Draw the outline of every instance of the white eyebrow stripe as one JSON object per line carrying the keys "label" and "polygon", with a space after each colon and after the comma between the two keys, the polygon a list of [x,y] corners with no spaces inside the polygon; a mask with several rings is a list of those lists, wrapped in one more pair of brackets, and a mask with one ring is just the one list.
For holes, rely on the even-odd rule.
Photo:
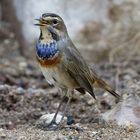
{"label": "white eyebrow stripe", "polygon": [[50,20],[54,19],[60,21],[62,21],[60,18],[48,16],[48,17],[42,19],[46,20]]}

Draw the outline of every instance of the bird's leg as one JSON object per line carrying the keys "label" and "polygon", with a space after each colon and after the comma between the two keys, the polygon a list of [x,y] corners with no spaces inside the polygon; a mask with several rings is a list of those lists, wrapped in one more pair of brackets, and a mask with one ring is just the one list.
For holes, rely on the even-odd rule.
{"label": "bird's leg", "polygon": [[56,118],[62,104],[65,97],[64,95],[60,103],[54,116],[51,122],[52,123],[54,123],[55,125],[56,121]]}
{"label": "bird's leg", "polygon": [[72,91],[68,90],[67,91],[68,100],[62,115],[62,117],[59,123],[59,127],[61,127],[63,120],[65,116],[66,112],[68,108],[72,97],[70,92]]}
{"label": "bird's leg", "polygon": [[[60,103],[54,116],[52,120],[52,121],[46,126],[51,129],[48,130],[54,130],[58,128],[58,124],[56,122],[56,118],[59,111],[62,105],[64,99],[67,94],[65,93],[67,92],[65,92]],[[61,91],[64,92],[66,90],[62,91],[64,90]]]}

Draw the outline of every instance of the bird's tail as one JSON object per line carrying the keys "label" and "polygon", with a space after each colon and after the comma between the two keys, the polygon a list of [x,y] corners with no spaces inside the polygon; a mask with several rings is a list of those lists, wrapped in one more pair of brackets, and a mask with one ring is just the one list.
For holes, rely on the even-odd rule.
{"label": "bird's tail", "polygon": [[100,78],[94,73],[92,73],[93,75],[92,74],[93,82],[93,86],[94,84],[96,88],[97,87],[104,89],[110,93],[117,98],[120,98],[120,95],[113,90],[107,83]]}

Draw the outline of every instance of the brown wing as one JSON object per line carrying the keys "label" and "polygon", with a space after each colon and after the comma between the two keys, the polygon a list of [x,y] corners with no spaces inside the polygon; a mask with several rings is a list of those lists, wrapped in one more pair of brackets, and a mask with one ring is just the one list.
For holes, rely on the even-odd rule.
{"label": "brown wing", "polygon": [[92,80],[90,76],[90,71],[85,61],[79,52],[73,45],[74,44],[69,44],[73,46],[67,47],[69,46],[67,46],[63,48],[63,53],[64,57],[63,58],[62,63],[65,69],[70,75],[72,78],[76,80],[76,81],[79,85],[79,87],[85,89],[89,94],[95,98],[94,92],[93,91]]}

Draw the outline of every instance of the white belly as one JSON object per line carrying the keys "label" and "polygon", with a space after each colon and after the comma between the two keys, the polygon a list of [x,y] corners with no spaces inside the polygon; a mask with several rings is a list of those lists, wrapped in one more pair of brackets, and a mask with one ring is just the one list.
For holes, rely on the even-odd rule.
{"label": "white belly", "polygon": [[73,89],[78,87],[78,86],[74,79],[72,79],[68,73],[58,67],[48,68],[47,68],[40,66],[42,72],[45,78],[49,84],[52,84],[58,87],[63,88],[68,88]]}
{"label": "white belly", "polygon": [[43,74],[45,78],[49,84],[55,84],[55,80],[53,79],[54,73],[55,72],[51,69],[47,69],[43,67],[40,67]]}

